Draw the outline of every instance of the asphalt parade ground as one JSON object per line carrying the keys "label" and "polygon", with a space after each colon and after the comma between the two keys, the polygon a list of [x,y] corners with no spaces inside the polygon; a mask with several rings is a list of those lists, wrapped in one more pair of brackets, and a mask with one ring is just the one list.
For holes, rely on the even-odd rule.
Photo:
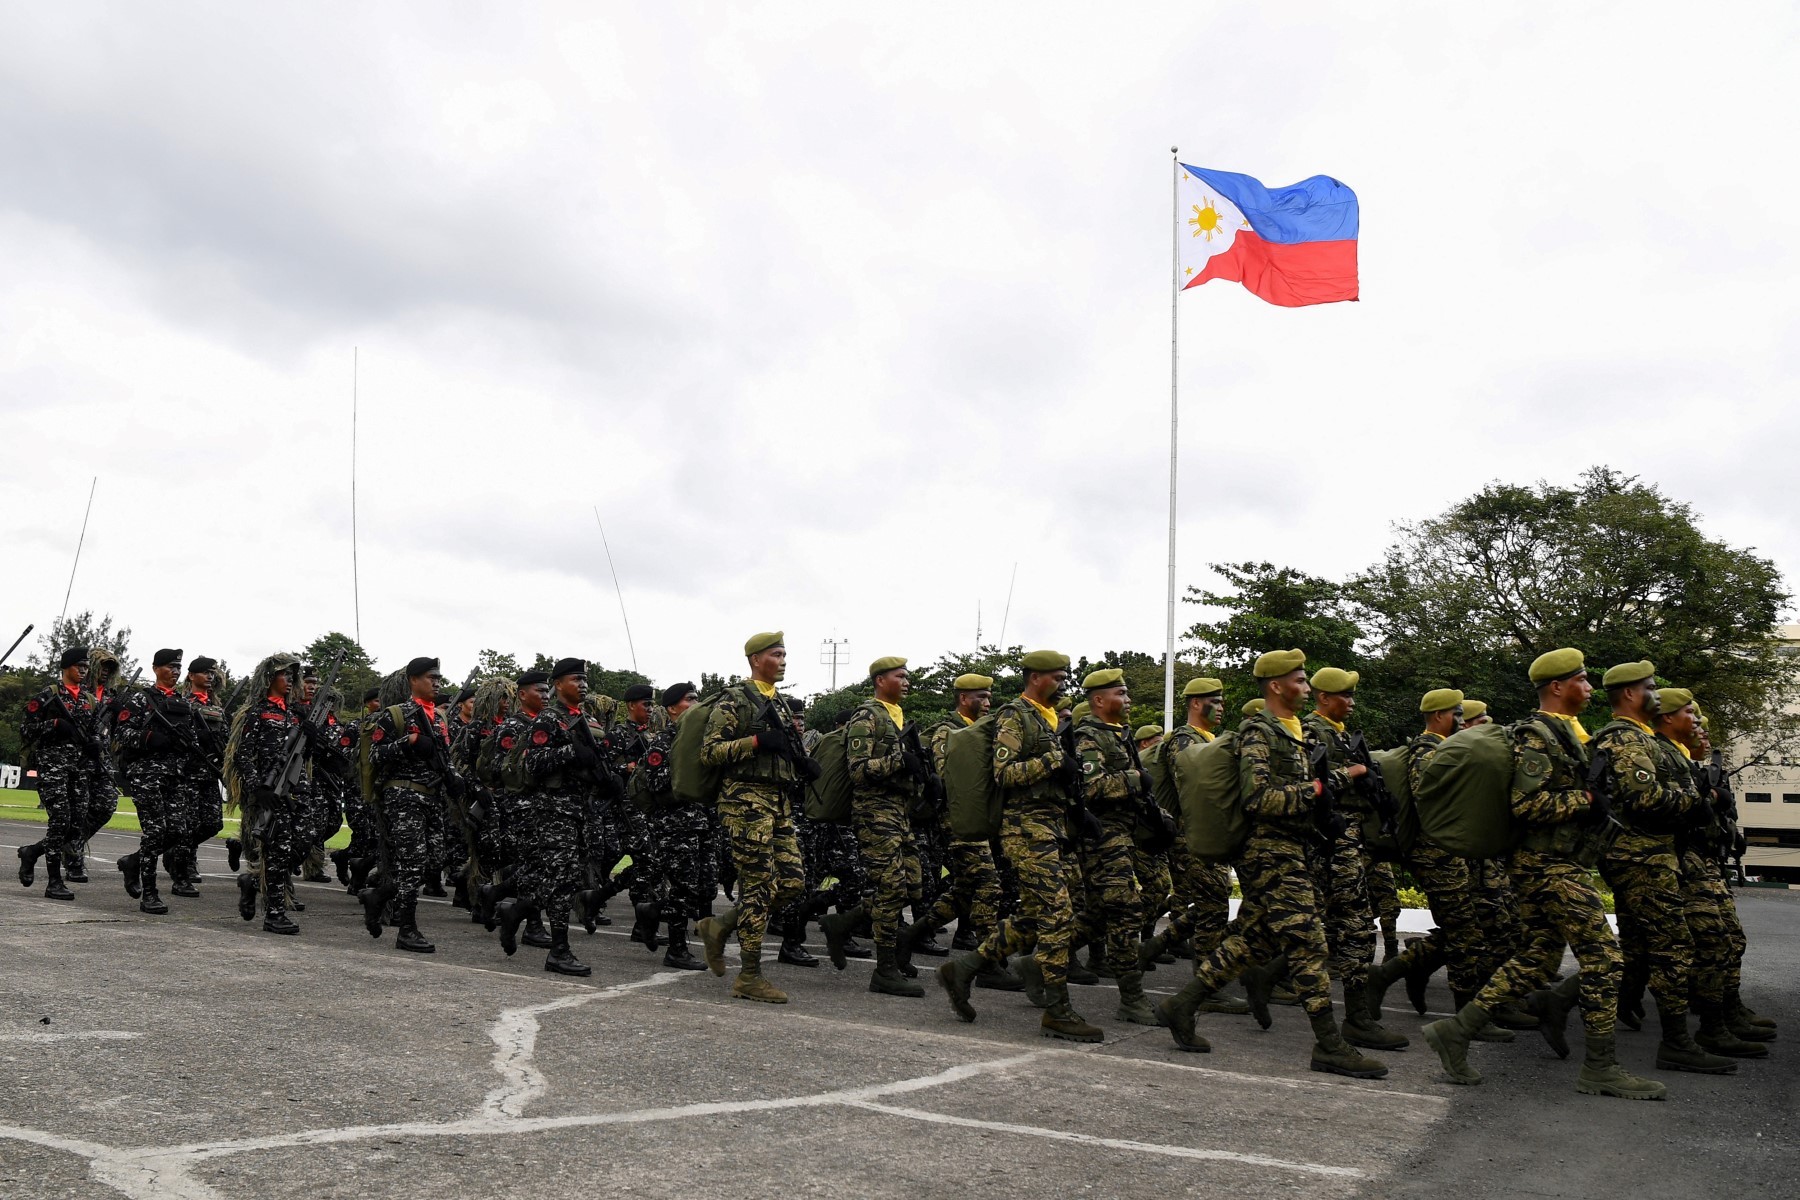
{"label": "asphalt parade ground", "polygon": [[[0,1198],[123,1196],[138,1198],[720,1196],[989,1197],[1720,1197],[1800,1195],[1799,1064],[1800,894],[1762,889],[1737,893],[1751,945],[1744,992],[1750,1006],[1783,1022],[1772,1056],[1725,1078],[1654,1072],[1672,1092],[1664,1104],[1603,1100],[1574,1092],[1577,1061],[1558,1061],[1535,1034],[1471,1052],[1487,1083],[1468,1089],[1446,1083],[1398,986],[1384,1020],[1413,1039],[1384,1081],[1358,1082],[1308,1071],[1309,1030],[1300,1009],[1279,1008],[1267,1033],[1246,1017],[1202,1016],[1213,1054],[1180,1054],[1165,1031],[1116,1023],[1112,987],[1073,987],[1075,1006],[1108,1033],[1097,1047],[1046,1041],[1023,995],[976,990],[977,1023],[958,1023],[921,959],[922,1001],[868,994],[868,966],[765,969],[793,998],[784,1007],[729,1000],[729,976],[673,971],[626,937],[627,921],[572,940],[595,974],[580,981],[544,973],[541,949],[504,957],[495,939],[444,902],[422,902],[421,925],[438,952],[415,957],[367,936],[356,903],[337,886],[301,885],[300,936],[278,938],[239,918],[221,843],[203,850],[201,899],[171,899],[168,917],[143,916],[123,891],[112,860],[136,847],[133,835],[99,834],[72,904],[18,887],[14,846],[40,837],[44,826],[0,821],[0,1177]],[[1654,1034],[1620,1032],[1620,1060],[1649,1074]],[[1169,992],[1189,969],[1182,962],[1147,977],[1151,991]],[[1440,974],[1430,995],[1436,1013],[1450,1006]]]}

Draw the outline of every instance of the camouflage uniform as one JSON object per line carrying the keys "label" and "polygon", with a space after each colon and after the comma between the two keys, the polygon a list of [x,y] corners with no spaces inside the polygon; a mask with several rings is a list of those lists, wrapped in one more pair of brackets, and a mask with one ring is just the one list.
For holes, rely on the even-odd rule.
{"label": "camouflage uniform", "polygon": [[[441,859],[441,848],[433,858],[432,830],[441,834],[446,791],[455,785],[437,764],[448,762],[449,743],[447,727],[436,706],[409,699],[397,707],[384,708],[375,715],[370,734],[370,755],[378,787],[378,810],[385,834],[396,918],[402,929],[415,926],[417,899],[425,871]],[[434,755],[426,739],[434,740],[439,750]],[[408,734],[417,732],[417,743],[408,743]]]}
{"label": "camouflage uniform", "polygon": [[[467,867],[466,883],[471,888],[492,880],[510,861],[504,847],[506,813],[496,764],[488,743],[494,742],[493,750],[499,748],[495,740],[505,720],[497,715],[491,720],[472,720],[461,727],[452,754],[452,762],[469,785],[464,824]],[[478,825],[469,813],[479,803],[485,817]]]}
{"label": "camouflage uniform", "polygon": [[232,766],[239,779],[246,844],[250,842],[253,829],[259,841],[260,888],[267,920],[277,921],[286,914],[287,876],[297,861],[293,823],[295,805],[305,799],[306,784],[303,780],[285,798],[264,785],[266,780],[284,767],[287,742],[301,723],[301,716],[278,699],[266,697],[250,703],[256,707],[248,714]]}
{"label": "camouflage uniform", "polygon": [[[31,765],[38,771],[40,800],[47,814],[46,837],[20,853],[44,851],[53,878],[59,879],[62,864],[79,848],[81,823],[88,810],[98,748],[95,707],[84,690],[67,688],[57,681],[28,700],[20,733],[31,748]],[[59,695],[63,709],[56,707]]]}
{"label": "camouflage uniform", "polygon": [[[1230,917],[1231,869],[1227,864],[1202,862],[1188,853],[1184,819],[1176,805],[1177,838],[1171,853],[1173,896],[1170,932],[1173,941],[1190,940],[1196,963],[1216,949],[1225,936]],[[1184,724],[1172,731],[1164,741],[1164,760],[1169,761],[1181,751],[1212,739],[1191,725]]]}
{"label": "camouflage uniform", "polygon": [[[1428,937],[1414,940],[1400,956],[1403,973],[1417,966],[1431,970],[1442,960],[1453,995],[1459,1005],[1480,988],[1485,980],[1483,936],[1477,913],[1469,860],[1446,851],[1420,834],[1405,855],[1405,866],[1427,899],[1435,926]],[[1416,736],[1408,747],[1408,775],[1411,791],[1417,792],[1425,764],[1445,739],[1427,730]]]}
{"label": "camouflage uniform", "polygon": [[587,721],[598,745],[599,733],[584,710],[575,709],[555,698],[533,722],[520,753],[524,775],[529,781],[530,841],[528,874],[532,892],[544,911],[553,938],[560,945],[566,941],[571,902],[583,882],[584,844],[588,834],[593,795],[599,789],[578,759],[576,722]]}
{"label": "camouflage uniform", "polygon": [[514,786],[501,774],[508,756],[517,749],[522,760],[524,742],[528,740],[535,718],[520,707],[512,711],[482,742],[475,755],[476,778],[484,785],[491,800],[488,829],[484,832],[485,844],[492,847],[493,861],[483,863],[491,880],[499,880],[504,873],[523,893],[532,895],[533,838],[536,824],[532,788]]}
{"label": "camouflage uniform", "polygon": [[[179,863],[178,831],[172,824],[180,816],[182,777],[190,755],[178,738],[195,736],[194,725],[198,719],[182,694],[155,686],[135,692],[121,707],[113,735],[115,747],[125,762],[125,775],[141,828],[136,871],[153,889],[157,858],[167,856]],[[180,732],[172,733],[156,719],[158,713]]]}
{"label": "camouflage uniform", "polygon": [[1692,820],[1701,803],[1689,769],[1673,746],[1636,721],[1615,719],[1594,736],[1593,752],[1608,751],[1611,757],[1611,800],[1620,826],[1601,860],[1601,873],[1613,889],[1621,933],[1628,954],[1642,954],[1652,992],[1672,1016],[1688,1013],[1689,983],[1694,963],[1694,943],[1688,928],[1675,835],[1677,829]]}
{"label": "camouflage uniform", "polygon": [[73,812],[78,855],[84,853],[87,842],[105,827],[117,810],[120,797],[110,746],[110,738],[125,699],[121,692],[96,686],[93,690],[95,713],[95,729],[102,753],[88,762],[89,782],[84,806]]}
{"label": "camouflage uniform", "polygon": [[1367,857],[1365,865],[1365,875],[1374,914],[1378,918],[1383,939],[1389,940],[1397,936],[1397,922],[1401,909],[1392,864],[1384,859],[1378,858],[1371,853]]}
{"label": "camouflage uniform", "polygon": [[645,881],[668,917],[696,920],[708,915],[717,891],[716,858],[712,852],[712,832],[707,810],[701,802],[679,800],[673,793],[669,766],[675,727],[664,714],[662,722],[648,738],[641,766],[632,779],[627,792],[641,805],[650,841],[654,849],[653,862]]}
{"label": "camouflage uniform", "polygon": [[[998,922],[999,886],[992,850],[988,841],[957,839],[949,825],[948,810],[945,804],[937,814],[938,836],[944,850],[944,859],[949,871],[947,886],[933,901],[929,910],[921,919],[935,928],[955,918],[965,920],[984,937],[993,931]],[[936,774],[943,776],[950,733],[971,724],[959,713],[953,713],[934,724],[923,734],[922,743],[931,757]]]}
{"label": "camouflage uniform", "polygon": [[[1327,853],[1318,854],[1313,862],[1314,888],[1321,900],[1330,955],[1329,964],[1331,976],[1358,997],[1365,986],[1376,943],[1372,904],[1366,872],[1370,857],[1363,843],[1364,822],[1371,814],[1371,806],[1354,787],[1344,787],[1335,798],[1335,808],[1349,820]],[[1349,762],[1349,736],[1345,730],[1314,711],[1302,719],[1310,740],[1325,745],[1330,769],[1347,773]]]}
{"label": "camouflage uniform", "polygon": [[1095,916],[1104,928],[1106,967],[1116,975],[1137,970],[1138,947],[1145,914],[1145,898],[1136,872],[1134,832],[1148,778],[1137,765],[1126,741],[1132,731],[1088,715],[1074,726],[1073,743],[1081,768],[1080,798],[1101,823],[1102,835],[1097,844],[1087,847],[1086,880],[1096,902]]}
{"label": "camouflage uniform", "polygon": [[[345,797],[352,787],[351,776],[354,760],[350,753],[354,741],[347,743],[347,728],[328,707],[309,749],[309,795],[296,815],[296,839],[310,863],[312,854],[322,852],[323,844],[336,834],[343,824]],[[320,694],[313,702],[329,704],[329,699]]]}
{"label": "camouflage uniform", "polygon": [[1679,838],[1684,892],[1690,897],[1689,926],[1699,953],[1702,941],[1707,943],[1704,962],[1699,965],[1694,989],[1697,996],[1712,999],[1713,981],[1703,977],[1707,971],[1717,970],[1720,977],[1720,993],[1728,1006],[1741,985],[1741,962],[1748,945],[1723,869],[1734,847],[1736,832],[1729,799],[1714,796],[1711,782],[1701,774],[1704,765],[1695,761],[1692,767],[1702,802]]}
{"label": "camouflage uniform", "polygon": [[846,757],[853,790],[852,823],[861,854],[867,885],[873,890],[870,911],[872,933],[877,946],[892,946],[896,943],[901,912],[907,904],[920,904],[920,863],[912,835],[911,813],[916,789],[902,754],[901,730],[884,707],[872,701],[856,709],[846,728]]}
{"label": "camouflage uniform", "polygon": [[[756,731],[769,728],[768,721],[789,722],[786,700],[777,691],[766,697],[751,680],[724,692],[711,706],[700,755],[703,764],[725,772],[717,806],[737,875],[738,898],[736,932],[745,959],[758,959],[770,912],[802,899],[805,878],[792,816],[790,793],[796,776],[792,762],[756,745]],[[771,703],[777,712],[773,719],[766,715]]]}
{"label": "camouflage uniform", "polygon": [[[181,842],[183,864],[190,877],[197,875],[197,852],[199,847],[223,831],[223,812],[224,796],[220,782],[208,768],[189,757],[183,761],[176,801],[169,819]],[[221,758],[229,734],[224,710],[214,702],[212,694],[188,689],[184,694],[195,715],[194,731],[202,743]]]}
{"label": "camouflage uniform", "polygon": [[1511,812],[1523,829],[1522,841],[1507,861],[1525,939],[1525,948],[1502,964],[1474,999],[1476,1004],[1490,1013],[1502,1005],[1515,1003],[1549,980],[1561,963],[1565,943],[1579,962],[1579,996],[1585,1030],[1590,1037],[1612,1037],[1615,1031],[1621,957],[1591,875],[1599,853],[1599,835],[1585,827],[1589,806],[1586,785],[1587,752],[1560,717],[1539,713],[1513,728],[1515,770],[1511,791]]}
{"label": "camouflage uniform", "polygon": [[[629,896],[634,904],[649,903],[656,898],[662,872],[648,814],[629,798],[616,797],[604,806],[610,816],[612,833],[623,853],[632,859]],[[652,708],[649,721],[641,725],[631,721],[622,707],[615,721],[607,728],[605,744],[612,753],[614,769],[628,785],[649,751],[652,739],[665,730],[666,716]],[[628,771],[632,764],[640,765]]]}

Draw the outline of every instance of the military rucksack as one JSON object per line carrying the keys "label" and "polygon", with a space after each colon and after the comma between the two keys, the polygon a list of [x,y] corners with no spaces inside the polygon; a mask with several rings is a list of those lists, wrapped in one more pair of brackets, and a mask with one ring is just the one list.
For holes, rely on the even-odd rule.
{"label": "military rucksack", "polygon": [[1220,733],[1213,741],[1192,745],[1174,754],[1168,763],[1183,820],[1188,850],[1195,857],[1207,863],[1227,862],[1239,855],[1251,829],[1241,792],[1237,735],[1229,731]]}
{"label": "military rucksack", "polygon": [[1364,815],[1363,842],[1373,856],[1386,861],[1397,861],[1412,849],[1418,833],[1418,820],[1412,797],[1409,778],[1410,747],[1403,747],[1371,752],[1370,758],[1380,772],[1390,796],[1396,804],[1395,831],[1391,837],[1381,831],[1380,817],[1372,811]]}
{"label": "military rucksack", "polygon": [[1516,847],[1511,810],[1511,787],[1514,774],[1512,730],[1494,722],[1459,731],[1439,745],[1421,769],[1418,792],[1412,797],[1419,832],[1450,853],[1473,859],[1497,858]]}
{"label": "military rucksack", "polygon": [[942,780],[946,794],[948,817],[953,836],[960,840],[987,841],[998,835],[1001,822],[1001,792],[995,781],[993,768],[996,715],[991,713],[962,728],[951,731],[947,739]]}
{"label": "military rucksack", "polygon": [[847,759],[847,729],[839,728],[820,738],[811,754],[821,768],[820,777],[806,785],[805,813],[810,820],[840,824],[850,820],[853,794]]}
{"label": "military rucksack", "polygon": [[403,731],[406,727],[403,704],[394,704],[372,715],[362,723],[359,734],[357,758],[359,786],[365,803],[378,806],[380,781],[373,759],[372,750],[375,733],[381,716],[386,715],[396,731]]}
{"label": "military rucksack", "polygon": [[1150,776],[1153,796],[1160,807],[1170,814],[1179,813],[1179,801],[1170,767],[1166,736],[1142,754],[1142,767]]}
{"label": "military rucksack", "polygon": [[724,693],[717,693],[690,706],[677,720],[670,754],[672,791],[678,801],[715,805],[723,779],[723,768],[702,764],[700,755],[712,709]]}

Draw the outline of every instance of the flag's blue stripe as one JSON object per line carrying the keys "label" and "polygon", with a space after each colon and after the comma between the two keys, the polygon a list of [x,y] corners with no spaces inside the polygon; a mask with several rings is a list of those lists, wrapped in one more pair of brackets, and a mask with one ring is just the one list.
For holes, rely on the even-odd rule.
{"label": "flag's blue stripe", "polygon": [[1269,188],[1250,176],[1182,164],[1183,168],[1224,195],[1241,210],[1255,232],[1268,242],[1293,244],[1314,241],[1353,240],[1358,237],[1359,213],[1356,195],[1349,187],[1325,175],[1315,176],[1286,187]]}

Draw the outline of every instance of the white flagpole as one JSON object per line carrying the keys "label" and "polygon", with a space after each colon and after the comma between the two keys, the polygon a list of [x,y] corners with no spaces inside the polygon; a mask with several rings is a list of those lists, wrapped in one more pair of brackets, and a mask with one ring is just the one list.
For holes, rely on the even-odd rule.
{"label": "white flagpole", "polygon": [[1179,172],[1178,147],[1172,146],[1172,189],[1171,230],[1172,252],[1171,287],[1171,388],[1168,557],[1165,665],[1165,698],[1164,733],[1173,731],[1175,699],[1176,578],[1176,543],[1178,454],[1178,355],[1179,237]]}

